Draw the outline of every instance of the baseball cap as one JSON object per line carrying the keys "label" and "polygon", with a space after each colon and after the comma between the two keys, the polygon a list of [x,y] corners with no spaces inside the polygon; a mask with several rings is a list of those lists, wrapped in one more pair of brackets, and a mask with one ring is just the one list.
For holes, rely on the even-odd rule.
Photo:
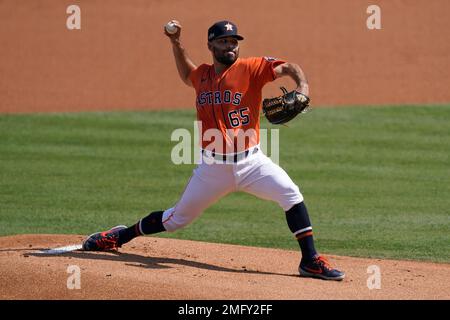
{"label": "baseball cap", "polygon": [[208,41],[211,41],[219,38],[228,37],[233,37],[237,39],[237,40],[241,40],[245,39],[236,32],[238,32],[237,27],[233,22],[228,21],[224,20],[226,21],[221,21],[217,22],[211,26],[208,30]]}

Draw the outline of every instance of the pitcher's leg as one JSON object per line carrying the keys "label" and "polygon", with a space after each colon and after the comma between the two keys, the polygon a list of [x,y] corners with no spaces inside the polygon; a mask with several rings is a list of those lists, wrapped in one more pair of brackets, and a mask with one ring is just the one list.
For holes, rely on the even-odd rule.
{"label": "pitcher's leg", "polygon": [[221,198],[234,190],[234,182],[231,178],[233,176],[227,176],[211,178],[200,173],[196,173],[192,177],[181,198],[177,204],[173,207],[164,211],[162,218],[162,222],[165,228],[168,232],[172,232],[185,226],[190,223],[199,216],[202,212]]}
{"label": "pitcher's leg", "polygon": [[203,211],[222,197],[234,189],[234,183],[233,176],[229,174],[228,167],[217,165],[210,165],[202,164],[194,170],[193,174],[186,185],[180,199],[177,204],[173,207],[164,211],[155,211],[139,221],[134,225],[126,229],[119,231],[119,244],[121,245],[140,235],[147,235],[165,231],[172,232],[185,226],[191,222],[200,215]]}
{"label": "pitcher's leg", "polygon": [[307,209],[303,201],[303,197],[297,186],[283,169],[269,159],[262,157],[260,164],[255,165],[255,167],[242,181],[241,189],[246,192],[250,193],[264,199],[275,201],[282,207],[286,214],[287,225],[299,243],[302,253],[302,257],[306,259],[312,259],[317,253],[314,247],[312,232],[312,228]]}
{"label": "pitcher's leg", "polygon": [[302,259],[306,259],[309,260],[314,258],[317,254],[314,244],[313,236],[312,227],[307,209],[305,204],[302,202],[295,205],[286,212],[286,220],[289,228],[297,240],[299,244],[301,251],[302,255]]}
{"label": "pitcher's leg", "polygon": [[235,183],[233,174],[230,166],[213,164],[215,165],[200,164],[194,171],[183,192],[179,201],[174,207],[164,211],[156,211],[143,218],[131,227],[122,226],[118,226],[107,231],[94,233],[83,242],[83,249],[90,251],[101,251],[115,249],[130,241],[134,238],[143,235],[152,234],[164,231],[172,232],[190,223],[196,218],[208,207],[219,199],[235,189]]}
{"label": "pitcher's leg", "polygon": [[271,161],[267,156],[260,154],[258,162],[254,161],[250,164],[254,167],[239,180],[239,190],[252,194],[260,198],[277,202],[284,211],[286,211],[293,207],[294,205],[303,201],[303,196],[300,191],[298,186],[294,183],[287,173],[279,166]]}
{"label": "pitcher's leg", "polygon": [[286,214],[287,223],[291,231],[298,241],[302,251],[302,257],[310,259],[316,255],[317,253],[314,247],[312,235],[312,228],[307,209],[303,201],[303,197],[297,186],[283,169],[262,154],[260,163],[253,164],[255,167],[242,180],[240,188],[244,191],[252,194],[264,199],[275,201],[282,207]]}
{"label": "pitcher's leg", "polygon": [[302,255],[299,271],[302,276],[315,277],[331,280],[341,280],[345,277],[344,273],[336,269],[332,268],[325,258],[319,255],[315,249],[311,223],[307,209],[298,187],[283,169],[264,156],[261,156],[261,161],[253,164],[254,167],[242,178],[239,185],[241,190],[252,194],[264,199],[275,201],[285,210],[287,224],[299,243]]}

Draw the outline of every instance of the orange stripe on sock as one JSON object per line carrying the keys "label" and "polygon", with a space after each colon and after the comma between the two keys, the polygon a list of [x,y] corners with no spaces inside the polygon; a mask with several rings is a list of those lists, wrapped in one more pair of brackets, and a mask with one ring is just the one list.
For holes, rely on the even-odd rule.
{"label": "orange stripe on sock", "polygon": [[312,231],[308,231],[308,232],[297,235],[296,234],[296,239],[299,240],[304,238],[305,237],[310,236],[314,233]]}

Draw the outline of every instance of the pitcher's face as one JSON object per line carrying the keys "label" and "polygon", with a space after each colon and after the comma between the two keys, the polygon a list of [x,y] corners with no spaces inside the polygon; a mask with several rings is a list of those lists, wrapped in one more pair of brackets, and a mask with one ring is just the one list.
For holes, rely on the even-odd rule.
{"label": "pitcher's face", "polygon": [[221,63],[228,66],[232,65],[237,59],[239,56],[239,44],[237,39],[233,37],[226,37],[222,38],[216,39],[208,43],[208,47],[211,52],[216,60]]}

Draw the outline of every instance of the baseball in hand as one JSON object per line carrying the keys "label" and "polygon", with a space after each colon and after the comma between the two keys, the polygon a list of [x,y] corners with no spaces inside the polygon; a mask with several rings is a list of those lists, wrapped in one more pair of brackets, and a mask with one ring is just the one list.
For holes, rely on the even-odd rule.
{"label": "baseball in hand", "polygon": [[174,34],[176,33],[178,29],[177,26],[172,22],[170,22],[165,25],[165,30],[168,31],[166,32],[170,34]]}

